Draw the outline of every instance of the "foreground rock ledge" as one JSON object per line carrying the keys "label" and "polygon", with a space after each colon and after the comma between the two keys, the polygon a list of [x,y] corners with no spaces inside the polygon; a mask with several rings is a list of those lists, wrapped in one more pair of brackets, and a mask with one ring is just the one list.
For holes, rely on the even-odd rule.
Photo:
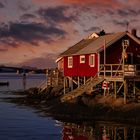
{"label": "foreground rock ledge", "polygon": [[17,99],[10,99],[10,102],[13,102],[22,105],[30,106],[38,110],[38,112],[42,115],[50,116],[54,118],[59,120],[74,121],[87,121],[96,120],[100,121],[104,120],[108,121],[125,122],[140,124],[140,103],[129,103],[124,105],[123,102],[123,98],[114,99],[111,95],[106,96],[98,95],[94,97],[90,95],[84,95],[70,101],[71,102],[67,102],[61,103],[60,99],[63,93],[62,92],[62,88],[59,88],[59,89],[50,87],[46,91],[39,94],[38,95],[37,89],[31,89],[25,92],[24,91],[25,95],[27,95],[22,98]]}

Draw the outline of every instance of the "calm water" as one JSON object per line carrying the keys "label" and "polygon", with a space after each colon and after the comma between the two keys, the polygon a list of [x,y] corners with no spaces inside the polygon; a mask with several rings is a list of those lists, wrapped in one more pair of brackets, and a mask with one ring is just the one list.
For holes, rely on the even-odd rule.
{"label": "calm water", "polygon": [[22,90],[25,88],[35,87],[41,83],[46,78],[45,75],[33,75],[27,76],[27,80],[26,87],[23,83],[22,77],[21,76],[13,75],[4,75],[6,76],[1,75],[0,77],[0,81],[9,81],[9,87],[3,86],[0,87],[0,140],[57,140],[61,139],[61,133],[62,127],[60,127],[56,126],[56,121],[46,117],[41,117],[36,114],[34,110],[28,107],[20,107],[14,104],[6,102],[3,98],[11,97],[15,97],[17,95],[12,95],[11,92],[13,90]]}
{"label": "calm water", "polygon": [[54,120],[50,117],[44,116],[43,118],[39,113],[38,114],[36,109],[31,107],[31,106],[26,105],[22,106],[15,103],[13,103],[7,102],[6,98],[8,97],[13,98],[17,97],[17,95],[12,95],[12,91],[27,89],[31,87],[35,87],[41,83],[42,81],[46,79],[45,75],[28,75],[26,80],[27,80],[26,84],[22,81],[22,76],[13,75],[9,74],[11,75],[0,75],[0,81],[9,81],[10,83],[9,87],[4,86],[0,86],[0,140],[140,140],[140,126],[138,125],[123,124],[110,122],[80,122],[80,124],[71,123],[65,122],[59,122],[56,120]]}

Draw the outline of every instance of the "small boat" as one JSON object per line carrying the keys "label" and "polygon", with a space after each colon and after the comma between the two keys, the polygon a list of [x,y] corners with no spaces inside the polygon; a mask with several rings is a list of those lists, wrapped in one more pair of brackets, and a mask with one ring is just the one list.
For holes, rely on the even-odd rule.
{"label": "small boat", "polygon": [[0,82],[0,86],[9,86],[9,82],[7,81],[5,82]]}

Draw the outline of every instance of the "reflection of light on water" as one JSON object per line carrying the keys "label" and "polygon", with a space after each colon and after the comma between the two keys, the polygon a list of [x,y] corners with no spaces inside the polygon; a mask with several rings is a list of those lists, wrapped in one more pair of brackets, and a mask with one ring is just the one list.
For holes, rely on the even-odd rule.
{"label": "reflection of light on water", "polygon": [[140,126],[130,126],[122,124],[101,122],[95,122],[93,126],[88,126],[90,125],[84,126],[86,125],[80,125],[72,123],[65,123],[63,124],[62,137],[63,140],[136,140],[140,139]]}

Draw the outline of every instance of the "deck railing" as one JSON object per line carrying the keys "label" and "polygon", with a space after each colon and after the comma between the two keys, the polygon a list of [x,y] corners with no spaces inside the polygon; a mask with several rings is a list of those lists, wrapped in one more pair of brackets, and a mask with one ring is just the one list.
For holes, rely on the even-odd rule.
{"label": "deck railing", "polygon": [[123,65],[124,64],[101,64],[100,67],[100,71],[99,75],[102,76],[118,77],[122,77],[131,76],[129,77],[134,76],[140,76],[140,64],[133,64],[135,65],[129,64],[131,65],[127,64]]}

